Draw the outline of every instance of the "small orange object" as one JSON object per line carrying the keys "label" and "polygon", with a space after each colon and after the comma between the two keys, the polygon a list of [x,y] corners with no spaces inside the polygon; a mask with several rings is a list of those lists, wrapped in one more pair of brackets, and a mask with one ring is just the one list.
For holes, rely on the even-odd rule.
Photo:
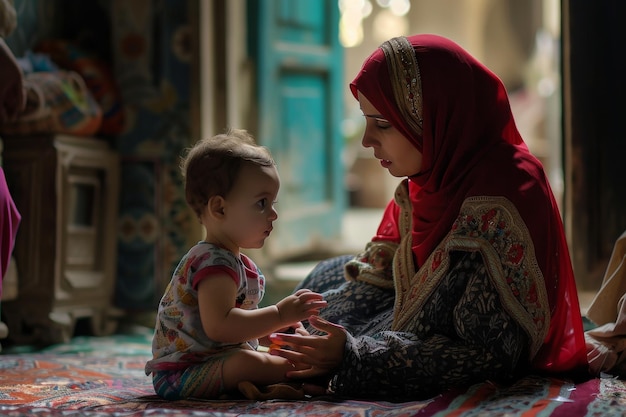
{"label": "small orange object", "polygon": [[269,346],[269,348],[270,350],[275,349],[281,349],[281,346],[277,344],[273,343]]}

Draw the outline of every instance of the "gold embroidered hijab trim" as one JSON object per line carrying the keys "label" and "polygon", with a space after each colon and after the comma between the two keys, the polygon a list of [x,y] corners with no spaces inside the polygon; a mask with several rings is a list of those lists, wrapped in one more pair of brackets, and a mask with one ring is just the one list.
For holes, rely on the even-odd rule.
{"label": "gold embroidered hijab trim", "polygon": [[415,276],[416,272],[412,249],[412,236],[411,231],[412,225],[411,204],[408,187],[408,180],[403,180],[396,189],[394,196],[396,204],[400,207],[399,228],[401,239],[393,264],[393,273],[395,288],[394,319],[394,329],[398,313],[405,310],[404,306],[404,302],[411,299],[407,294],[411,286],[410,277]]}
{"label": "gold embroidered hijab trim", "polygon": [[484,260],[486,271],[499,295],[503,306],[528,335],[531,343],[529,354],[531,361],[541,347],[549,329],[551,317],[544,278],[535,256],[533,243],[530,234],[516,208],[509,200],[503,197],[484,197],[470,197],[464,202],[459,215],[450,232],[431,254],[425,263],[414,273],[409,265],[412,253],[409,244],[405,242],[404,236],[394,263],[394,274],[396,289],[393,330],[400,331],[410,331],[416,325],[415,320],[431,294],[449,271],[449,254],[453,251],[479,252]]}
{"label": "gold embroidered hijab trim", "polygon": [[422,93],[422,87],[420,71],[416,56],[413,47],[406,37],[396,37],[385,42],[380,46],[385,55],[390,75],[391,82],[397,107],[403,117],[415,133],[421,136],[423,132]]}

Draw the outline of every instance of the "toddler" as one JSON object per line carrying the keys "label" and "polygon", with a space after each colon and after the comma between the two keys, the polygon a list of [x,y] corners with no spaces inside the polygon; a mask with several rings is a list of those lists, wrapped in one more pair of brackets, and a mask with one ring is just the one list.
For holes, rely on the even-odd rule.
{"label": "toddler", "polygon": [[259,339],[266,343],[268,334],[295,329],[295,333],[308,335],[300,321],[317,314],[326,304],[321,295],[305,289],[299,290],[274,305],[258,308],[266,287],[264,276],[252,260],[241,252],[240,248],[261,248],[271,232],[278,216],[274,206],[280,183],[276,166],[268,150],[256,144],[245,130],[235,129],[199,142],[189,150],[181,165],[185,181],[186,201],[195,212],[206,233],[206,238],[191,248],[179,263],[159,304],[152,347],[153,357],[145,366],[146,375],[152,374],[156,394],[168,400],[191,398],[215,399],[238,389],[246,395],[246,389],[287,382],[286,372],[299,368],[283,357],[271,355],[259,347]]}

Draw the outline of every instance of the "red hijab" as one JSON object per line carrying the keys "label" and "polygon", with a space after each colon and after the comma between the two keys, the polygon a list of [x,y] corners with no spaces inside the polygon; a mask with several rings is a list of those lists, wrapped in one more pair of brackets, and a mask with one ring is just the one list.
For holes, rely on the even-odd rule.
{"label": "red hijab", "polygon": [[[551,324],[543,346],[533,361],[535,368],[556,371],[570,370],[586,365],[586,350],[576,287],[559,210],[540,162],[531,154],[516,128],[505,87],[498,77],[454,42],[436,35],[414,35],[406,38],[413,48],[418,68],[389,66],[383,48],[378,48],[364,63],[362,69],[349,86],[356,99],[360,91],[387,120],[423,153],[422,170],[409,178],[409,192],[412,204],[412,250],[417,266],[422,265],[451,229],[465,199],[474,196],[504,196],[515,205],[531,234],[538,264],[543,274],[551,310]],[[417,81],[416,95],[421,100],[418,116],[406,118],[407,100],[395,100],[393,80]],[[388,205],[374,240],[391,240],[399,242],[398,221],[399,207],[392,200]]]}

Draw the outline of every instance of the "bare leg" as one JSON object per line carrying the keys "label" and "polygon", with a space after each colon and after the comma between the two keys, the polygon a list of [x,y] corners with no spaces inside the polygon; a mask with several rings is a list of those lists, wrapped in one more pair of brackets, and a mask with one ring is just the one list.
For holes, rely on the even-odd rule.
{"label": "bare leg", "polygon": [[223,376],[224,389],[227,391],[236,390],[240,382],[248,381],[256,385],[269,385],[288,381],[285,375],[287,371],[295,369],[292,364],[282,357],[274,356],[264,352],[243,349],[226,359],[223,366]]}

